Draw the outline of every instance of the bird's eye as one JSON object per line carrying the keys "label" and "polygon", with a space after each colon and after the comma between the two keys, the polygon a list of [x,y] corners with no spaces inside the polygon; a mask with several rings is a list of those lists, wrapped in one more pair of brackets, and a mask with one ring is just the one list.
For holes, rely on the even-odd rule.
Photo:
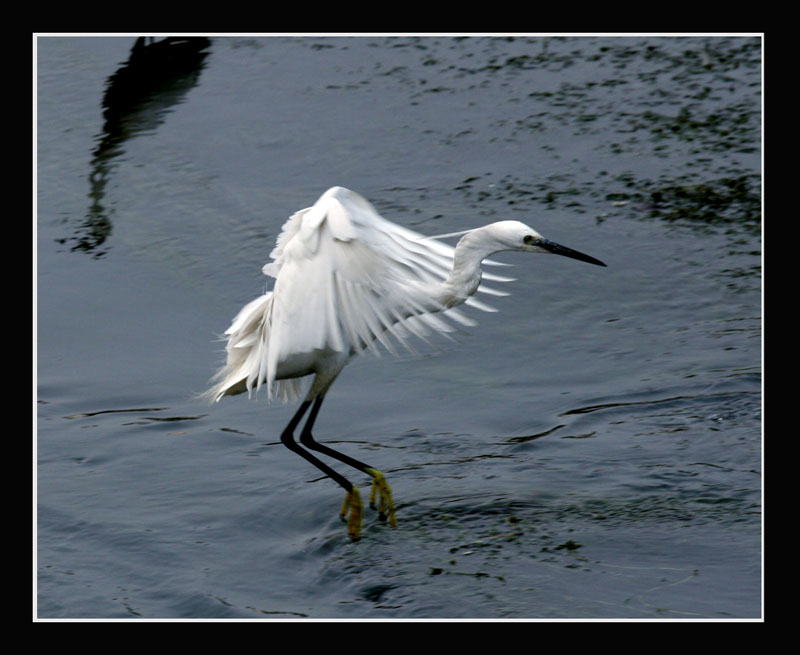
{"label": "bird's eye", "polygon": [[526,235],[523,240],[524,244],[529,245],[530,245],[534,244],[536,240],[534,236],[530,235]]}

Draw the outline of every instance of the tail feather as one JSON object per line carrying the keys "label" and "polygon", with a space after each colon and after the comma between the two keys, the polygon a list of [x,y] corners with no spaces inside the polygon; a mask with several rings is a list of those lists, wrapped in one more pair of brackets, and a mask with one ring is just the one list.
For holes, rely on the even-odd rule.
{"label": "tail feather", "polygon": [[[226,346],[227,358],[226,362],[212,378],[213,386],[200,396],[209,403],[217,402],[226,395],[234,395],[246,392],[250,395],[255,387],[257,391],[266,380],[266,369],[263,365],[269,345],[272,292],[269,292],[249,303],[239,312],[226,332],[229,341]],[[306,381],[302,379],[276,380],[268,390],[270,400],[275,399],[285,402],[294,402],[302,397]]]}

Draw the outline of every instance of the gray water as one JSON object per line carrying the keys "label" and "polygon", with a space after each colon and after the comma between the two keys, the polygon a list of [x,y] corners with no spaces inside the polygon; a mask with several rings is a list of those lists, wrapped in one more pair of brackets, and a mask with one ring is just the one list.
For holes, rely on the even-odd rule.
{"label": "gray water", "polygon": [[[39,618],[454,619],[736,619],[761,617],[761,43],[759,38],[383,38],[216,38],[171,62],[154,49],[133,53],[135,38],[47,37],[37,40],[37,234],[36,614]],[[512,265],[511,296],[492,300],[499,313],[470,312],[480,323],[454,342],[438,342],[419,358],[363,357],[353,362],[333,386],[316,424],[316,437],[386,472],[397,506],[398,526],[391,529],[368,510],[361,541],[352,543],[338,517],[342,490],[280,444],[278,437],[295,409],[239,396],[210,407],[195,400],[225,356],[219,337],[240,307],[268,287],[261,271],[284,219],[334,185],[348,186],[369,198],[387,219],[435,235],[505,219],[523,220],[548,238],[606,261],[605,269],[564,258],[510,253],[498,258]],[[337,466],[366,491],[366,480]]]}

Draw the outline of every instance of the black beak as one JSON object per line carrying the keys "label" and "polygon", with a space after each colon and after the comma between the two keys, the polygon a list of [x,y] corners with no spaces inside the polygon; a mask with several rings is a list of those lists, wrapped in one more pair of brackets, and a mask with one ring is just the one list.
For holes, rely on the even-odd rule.
{"label": "black beak", "polygon": [[564,256],[588,263],[600,266],[606,266],[604,263],[590,256],[545,239],[542,239],[536,243],[537,246],[551,253]]}

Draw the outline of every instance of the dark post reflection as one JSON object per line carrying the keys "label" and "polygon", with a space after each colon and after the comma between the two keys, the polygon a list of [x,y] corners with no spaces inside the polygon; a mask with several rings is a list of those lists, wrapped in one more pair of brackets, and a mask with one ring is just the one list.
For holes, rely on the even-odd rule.
{"label": "dark post reflection", "polygon": [[197,84],[211,45],[210,39],[202,37],[168,37],[156,40],[152,37],[139,37],[134,43],[128,60],[109,78],[102,101],[104,123],[102,131],[97,137],[98,142],[92,153],[89,196],[91,200],[85,220],[67,241],[73,243],[71,250],[88,252],[99,258],[108,250],[102,246],[111,234],[113,210],[106,199],[106,188],[115,167],[115,161],[124,151],[124,143],[142,133],[154,133],[174,105],[179,104],[187,93]]}

